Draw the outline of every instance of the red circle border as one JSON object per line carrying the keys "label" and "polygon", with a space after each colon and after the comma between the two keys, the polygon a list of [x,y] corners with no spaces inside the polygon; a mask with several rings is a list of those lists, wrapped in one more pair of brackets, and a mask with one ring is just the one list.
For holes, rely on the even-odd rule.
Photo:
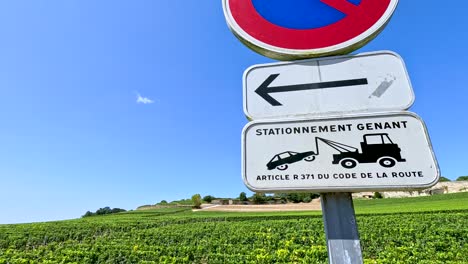
{"label": "red circle border", "polygon": [[[229,7],[232,17],[242,30],[253,38],[268,45],[286,49],[299,50],[307,50],[327,48],[333,46],[343,43],[359,36],[364,33],[376,24],[383,16],[390,6],[391,0],[362,0],[360,5],[358,6],[343,19],[328,26],[314,29],[302,30],[285,28],[274,24],[263,18],[256,10],[251,0],[229,0]],[[329,1],[338,1],[336,0],[326,0]]]}

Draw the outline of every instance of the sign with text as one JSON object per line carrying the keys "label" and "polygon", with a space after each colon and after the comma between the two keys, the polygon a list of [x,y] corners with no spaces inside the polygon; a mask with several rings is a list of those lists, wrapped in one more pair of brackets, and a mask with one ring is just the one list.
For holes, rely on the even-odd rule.
{"label": "sign with text", "polygon": [[381,51],[350,56],[330,57],[303,61],[283,63],[275,63],[252,66],[244,72],[244,113],[251,119],[257,119],[291,117],[320,115],[334,113],[368,112],[404,110],[408,109],[414,102],[414,94],[404,62],[398,54],[388,51]]}
{"label": "sign with text", "polygon": [[425,126],[420,118],[410,112],[398,112],[398,113],[309,120],[294,120],[251,122],[243,129],[243,179],[249,190],[261,192],[300,191],[330,192],[375,191],[423,189],[436,184],[439,178],[439,170]]}

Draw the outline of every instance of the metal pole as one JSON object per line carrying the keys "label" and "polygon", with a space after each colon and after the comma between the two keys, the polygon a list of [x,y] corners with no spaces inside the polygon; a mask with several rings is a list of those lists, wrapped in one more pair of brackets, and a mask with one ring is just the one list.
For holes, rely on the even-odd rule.
{"label": "metal pole", "polygon": [[321,202],[328,250],[329,264],[350,264],[363,263],[362,255],[359,236],[351,193],[325,193],[321,195]]}

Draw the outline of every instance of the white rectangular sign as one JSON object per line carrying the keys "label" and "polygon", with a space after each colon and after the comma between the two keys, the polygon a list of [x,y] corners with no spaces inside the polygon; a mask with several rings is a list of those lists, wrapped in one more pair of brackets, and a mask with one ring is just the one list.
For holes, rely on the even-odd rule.
{"label": "white rectangular sign", "polygon": [[269,118],[308,116],[314,116],[333,113],[337,114],[342,113],[406,110],[414,103],[414,95],[404,62],[399,55],[389,51],[362,54],[314,59],[301,61],[276,63],[252,66],[245,71],[243,80],[244,86],[244,111],[247,117],[253,120]]}
{"label": "white rectangular sign", "polygon": [[243,147],[242,154],[244,182],[251,191],[267,192],[296,191],[331,192],[400,190],[420,189],[429,187],[437,183],[439,176],[439,170],[425,126],[419,117],[409,112],[400,112],[388,114],[354,116],[309,120],[255,121],[247,124],[243,131]]}

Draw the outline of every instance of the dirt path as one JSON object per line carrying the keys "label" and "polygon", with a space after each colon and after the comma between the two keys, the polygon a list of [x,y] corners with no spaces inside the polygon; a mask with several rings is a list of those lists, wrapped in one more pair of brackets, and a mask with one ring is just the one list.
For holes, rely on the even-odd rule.
{"label": "dirt path", "polygon": [[261,205],[222,205],[216,206],[206,207],[201,210],[205,211],[210,211],[233,212],[267,212],[290,211],[308,211],[310,210],[317,211],[321,210],[320,202],[319,200],[315,200],[310,203],[302,203],[296,204],[292,203],[288,204]]}

